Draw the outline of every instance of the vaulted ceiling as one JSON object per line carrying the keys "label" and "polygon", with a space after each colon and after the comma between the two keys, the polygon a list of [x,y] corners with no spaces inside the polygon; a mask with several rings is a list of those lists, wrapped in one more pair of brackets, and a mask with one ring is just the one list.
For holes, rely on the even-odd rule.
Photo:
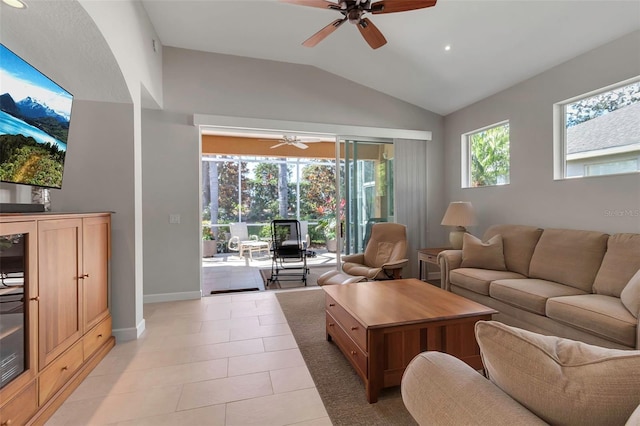
{"label": "vaulted ceiling", "polygon": [[640,28],[640,1],[586,0],[500,0],[439,0],[434,7],[404,12],[368,16],[386,37],[389,43],[374,51],[364,41],[354,25],[346,23],[314,48],[303,47],[301,43],[314,33],[341,16],[338,12],[283,3],[275,0],[141,0],[160,38],[163,45],[203,51],[311,65],[437,113],[445,115],[524,80],[576,56]]}

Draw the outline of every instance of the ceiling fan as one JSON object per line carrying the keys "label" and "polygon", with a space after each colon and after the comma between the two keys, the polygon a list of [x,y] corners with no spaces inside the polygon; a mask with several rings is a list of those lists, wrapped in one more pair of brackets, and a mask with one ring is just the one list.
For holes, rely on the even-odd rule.
{"label": "ceiling fan", "polygon": [[325,0],[279,0],[282,2],[325,9],[336,10],[342,14],[343,18],[337,19],[313,35],[301,44],[307,47],[314,47],[332,33],[346,21],[356,25],[359,31],[371,48],[376,49],[386,44],[386,39],[376,26],[367,18],[363,17],[364,13],[378,14],[399,12],[431,7],[435,5],[438,0],[385,0],[377,1],[372,3],[371,0],[340,0],[336,3]]}
{"label": "ceiling fan", "polygon": [[[293,136],[287,135],[283,135],[283,138],[277,139],[280,143],[277,144],[270,147],[271,149],[287,145],[296,147],[302,149],[308,149],[308,143],[321,142],[321,138],[305,137],[300,138],[294,135]],[[269,139],[267,140],[273,141],[273,139]]]}

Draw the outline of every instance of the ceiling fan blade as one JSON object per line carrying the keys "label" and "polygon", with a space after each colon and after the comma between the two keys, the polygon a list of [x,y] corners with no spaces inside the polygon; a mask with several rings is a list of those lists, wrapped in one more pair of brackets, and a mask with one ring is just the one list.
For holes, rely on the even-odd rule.
{"label": "ceiling fan blade", "polygon": [[371,4],[371,13],[374,14],[390,13],[406,11],[430,7],[435,6],[437,0],[383,0]]}
{"label": "ceiling fan blade", "polygon": [[312,143],[321,142],[321,140],[320,138],[312,137],[302,137],[297,139],[298,142],[308,143]]}
{"label": "ceiling fan blade", "polygon": [[288,145],[287,144],[286,142],[282,142],[282,143],[277,144],[270,147],[271,149],[279,147],[284,145]]}
{"label": "ceiling fan blade", "polygon": [[302,143],[298,142],[293,142],[292,145],[298,148],[303,149],[307,149],[308,147],[308,146]]}
{"label": "ceiling fan blade", "polygon": [[327,9],[340,10],[340,5],[336,3],[324,0],[279,0],[280,2],[293,4],[312,7]]}
{"label": "ceiling fan blade", "polygon": [[363,18],[365,19],[361,19],[357,26],[360,32],[371,48],[376,49],[386,44],[388,42],[383,35],[379,30],[368,18]]}
{"label": "ceiling fan blade", "polygon": [[337,19],[313,35],[301,44],[306,47],[313,47],[323,40],[334,31],[348,19],[346,18],[342,19]]}

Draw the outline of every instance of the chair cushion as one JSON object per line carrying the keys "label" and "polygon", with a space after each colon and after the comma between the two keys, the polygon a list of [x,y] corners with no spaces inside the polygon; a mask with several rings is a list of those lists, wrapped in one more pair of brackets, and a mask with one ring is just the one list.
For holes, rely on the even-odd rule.
{"label": "chair cushion", "polygon": [[545,310],[547,299],[554,297],[561,296],[585,294],[582,290],[549,281],[536,279],[507,279],[491,282],[489,289],[489,293],[491,297],[516,307],[541,315],[545,315]]}
{"label": "chair cushion", "polygon": [[563,229],[545,229],[539,240],[532,257],[529,272],[529,276],[572,286],[587,292],[591,292],[595,277],[602,262],[607,247],[608,235],[600,232]]}
{"label": "chair cushion", "polygon": [[503,245],[502,238],[499,234],[494,236],[486,242],[484,242],[471,234],[465,233],[463,237],[462,260],[461,267],[466,268],[478,268],[503,271],[506,270],[505,262],[503,252]]}
{"label": "chair cushion", "polygon": [[382,272],[382,268],[373,268],[360,264],[355,263],[345,262],[342,266],[343,271],[348,274],[354,276],[360,276],[365,277],[369,279],[379,278],[383,279],[385,275],[379,276],[384,273]]}
{"label": "chair cushion", "polygon": [[622,304],[626,307],[635,318],[638,318],[640,314],[640,268],[633,276],[629,281],[622,291],[620,296]]}
{"label": "chair cushion", "polygon": [[490,227],[485,233],[483,237],[485,241],[498,234],[502,235],[504,258],[507,270],[519,273],[528,277],[531,259],[538,241],[543,231],[542,229],[536,227],[521,225],[508,225],[495,225]]}
{"label": "chair cushion", "polygon": [[481,321],[476,324],[475,331],[485,369],[491,381],[521,404],[550,424],[567,425],[599,424],[603,425],[624,424],[640,402],[640,351],[608,349],[557,337],[545,336],[492,321]]}
{"label": "chair cushion", "polygon": [[619,297],[623,289],[632,277],[640,268],[640,234],[621,233],[610,236],[608,240],[607,250],[594,282],[593,289],[593,293]]}
{"label": "chair cushion", "polygon": [[585,295],[556,297],[548,299],[546,309],[547,317],[618,343],[631,347],[636,347],[636,331],[637,321],[623,305],[620,298],[609,296],[587,294]]}
{"label": "chair cushion", "polygon": [[401,224],[393,223],[377,223],[372,226],[370,239],[365,248],[364,255],[364,264],[370,267],[378,268],[390,261],[397,260],[405,258],[407,245],[406,232],[406,226]]}
{"label": "chair cushion", "polygon": [[498,271],[470,268],[460,268],[451,270],[449,279],[452,284],[483,295],[489,295],[489,285],[493,280],[527,278],[522,275],[514,272],[504,271]]}

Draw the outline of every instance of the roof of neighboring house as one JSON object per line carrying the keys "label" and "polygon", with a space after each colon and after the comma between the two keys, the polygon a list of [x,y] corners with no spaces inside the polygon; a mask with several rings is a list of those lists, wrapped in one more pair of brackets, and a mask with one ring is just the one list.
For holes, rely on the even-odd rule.
{"label": "roof of neighboring house", "polygon": [[638,144],[640,143],[640,103],[636,103],[605,114],[585,122],[571,127],[567,129],[567,154],[582,152],[599,150],[607,148]]}

